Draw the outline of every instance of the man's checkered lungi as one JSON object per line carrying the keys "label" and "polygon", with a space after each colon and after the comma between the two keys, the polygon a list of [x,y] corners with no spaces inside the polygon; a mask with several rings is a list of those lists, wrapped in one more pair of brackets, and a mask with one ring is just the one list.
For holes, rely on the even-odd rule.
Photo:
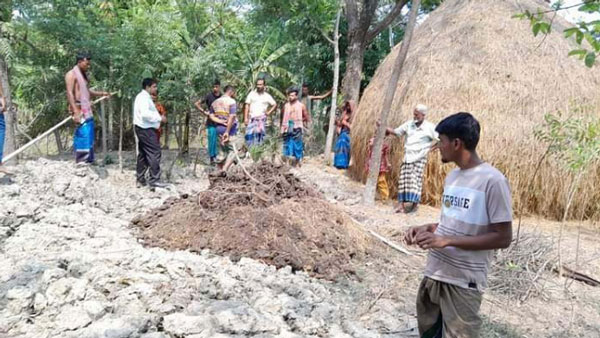
{"label": "man's checkered lungi", "polygon": [[404,202],[419,203],[420,201],[422,190],[422,186],[424,171],[427,161],[427,157],[423,158],[411,163],[402,163],[398,186],[398,198],[399,202]]}

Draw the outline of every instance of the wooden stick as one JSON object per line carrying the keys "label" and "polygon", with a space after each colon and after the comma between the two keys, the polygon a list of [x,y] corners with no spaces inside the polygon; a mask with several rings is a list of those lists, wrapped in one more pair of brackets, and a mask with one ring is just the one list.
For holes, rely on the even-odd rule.
{"label": "wooden stick", "polygon": [[592,286],[596,287],[600,286],[600,281],[597,280],[591,277],[579,272],[573,270],[563,265],[562,268],[563,269],[555,268],[552,270],[556,273],[562,274],[562,276],[573,279],[574,280],[582,282]]}
{"label": "wooden stick", "polygon": [[[12,153],[2,158],[2,162],[7,162],[11,159],[24,151],[39,141],[47,136],[55,130],[59,128],[71,120],[74,117],[70,116],[45,132],[40,135]],[[97,103],[109,97],[110,96],[104,96],[92,102],[92,105]]]}
{"label": "wooden stick", "polygon": [[406,249],[388,239],[374,231],[367,228],[361,223],[352,217],[350,217],[351,220],[362,227],[362,229],[366,231],[373,236],[385,244],[398,251],[410,256],[414,255]]}
{"label": "wooden stick", "polygon": [[246,169],[242,163],[240,157],[239,159],[237,148],[233,142],[231,143],[233,148],[234,154],[240,166],[245,174],[252,180],[256,183],[264,187],[269,187],[259,181],[251,175],[250,174]]}

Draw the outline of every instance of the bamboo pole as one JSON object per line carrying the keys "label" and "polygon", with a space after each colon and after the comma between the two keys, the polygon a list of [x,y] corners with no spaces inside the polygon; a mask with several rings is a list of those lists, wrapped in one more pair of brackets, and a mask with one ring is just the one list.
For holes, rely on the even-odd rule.
{"label": "bamboo pole", "polygon": [[[5,157],[2,158],[2,162],[6,162],[23,152],[30,147],[56,130],[74,118],[71,116],[65,119],[45,132],[35,138],[23,146]],[[92,105],[102,101],[111,96],[104,96],[92,102]]]}

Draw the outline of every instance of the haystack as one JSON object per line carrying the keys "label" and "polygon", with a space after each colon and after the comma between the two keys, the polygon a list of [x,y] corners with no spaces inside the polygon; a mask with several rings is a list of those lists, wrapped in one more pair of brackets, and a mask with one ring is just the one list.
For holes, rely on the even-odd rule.
{"label": "haystack", "polygon": [[[545,145],[534,139],[533,131],[542,126],[544,115],[550,113],[566,116],[597,116],[600,97],[600,72],[597,66],[592,69],[586,68],[582,61],[566,55],[577,46],[563,37],[562,31],[571,25],[557,16],[553,23],[552,34],[534,37],[527,20],[512,19],[513,15],[527,10],[548,9],[546,2],[534,0],[446,0],[417,28],[389,117],[388,126],[396,127],[412,117],[412,108],[421,102],[430,108],[428,119],[435,123],[454,112],[465,111],[473,113],[483,126],[479,149],[480,155],[505,173],[511,183],[515,211],[524,203],[524,211],[551,217],[561,217],[565,204],[565,195],[572,177],[553,159],[545,160],[535,180],[531,181],[536,164],[545,151]],[[350,172],[355,179],[363,180],[367,142],[374,133],[376,120],[381,108],[384,91],[400,48],[396,46],[379,67],[361,100],[353,123],[352,140],[352,153],[355,165]],[[600,170],[592,170],[572,204],[571,214],[597,218],[600,213]],[[444,178],[453,165],[442,165],[437,152],[431,153],[425,179],[424,202],[439,206]],[[402,146],[398,142],[393,146],[394,180],[397,176],[402,154]],[[402,90],[408,91],[404,102],[398,102]]]}

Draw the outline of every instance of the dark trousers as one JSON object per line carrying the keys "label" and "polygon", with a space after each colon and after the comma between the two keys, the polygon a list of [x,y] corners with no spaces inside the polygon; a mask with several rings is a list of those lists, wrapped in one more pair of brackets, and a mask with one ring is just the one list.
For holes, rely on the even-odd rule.
{"label": "dark trousers", "polygon": [[146,173],[150,168],[150,173],[148,183],[156,183],[160,178],[161,173],[160,169],[161,151],[160,144],[157,137],[157,129],[150,128],[145,129],[135,126],[135,132],[138,139],[138,151],[136,171],[138,182],[146,182]]}

